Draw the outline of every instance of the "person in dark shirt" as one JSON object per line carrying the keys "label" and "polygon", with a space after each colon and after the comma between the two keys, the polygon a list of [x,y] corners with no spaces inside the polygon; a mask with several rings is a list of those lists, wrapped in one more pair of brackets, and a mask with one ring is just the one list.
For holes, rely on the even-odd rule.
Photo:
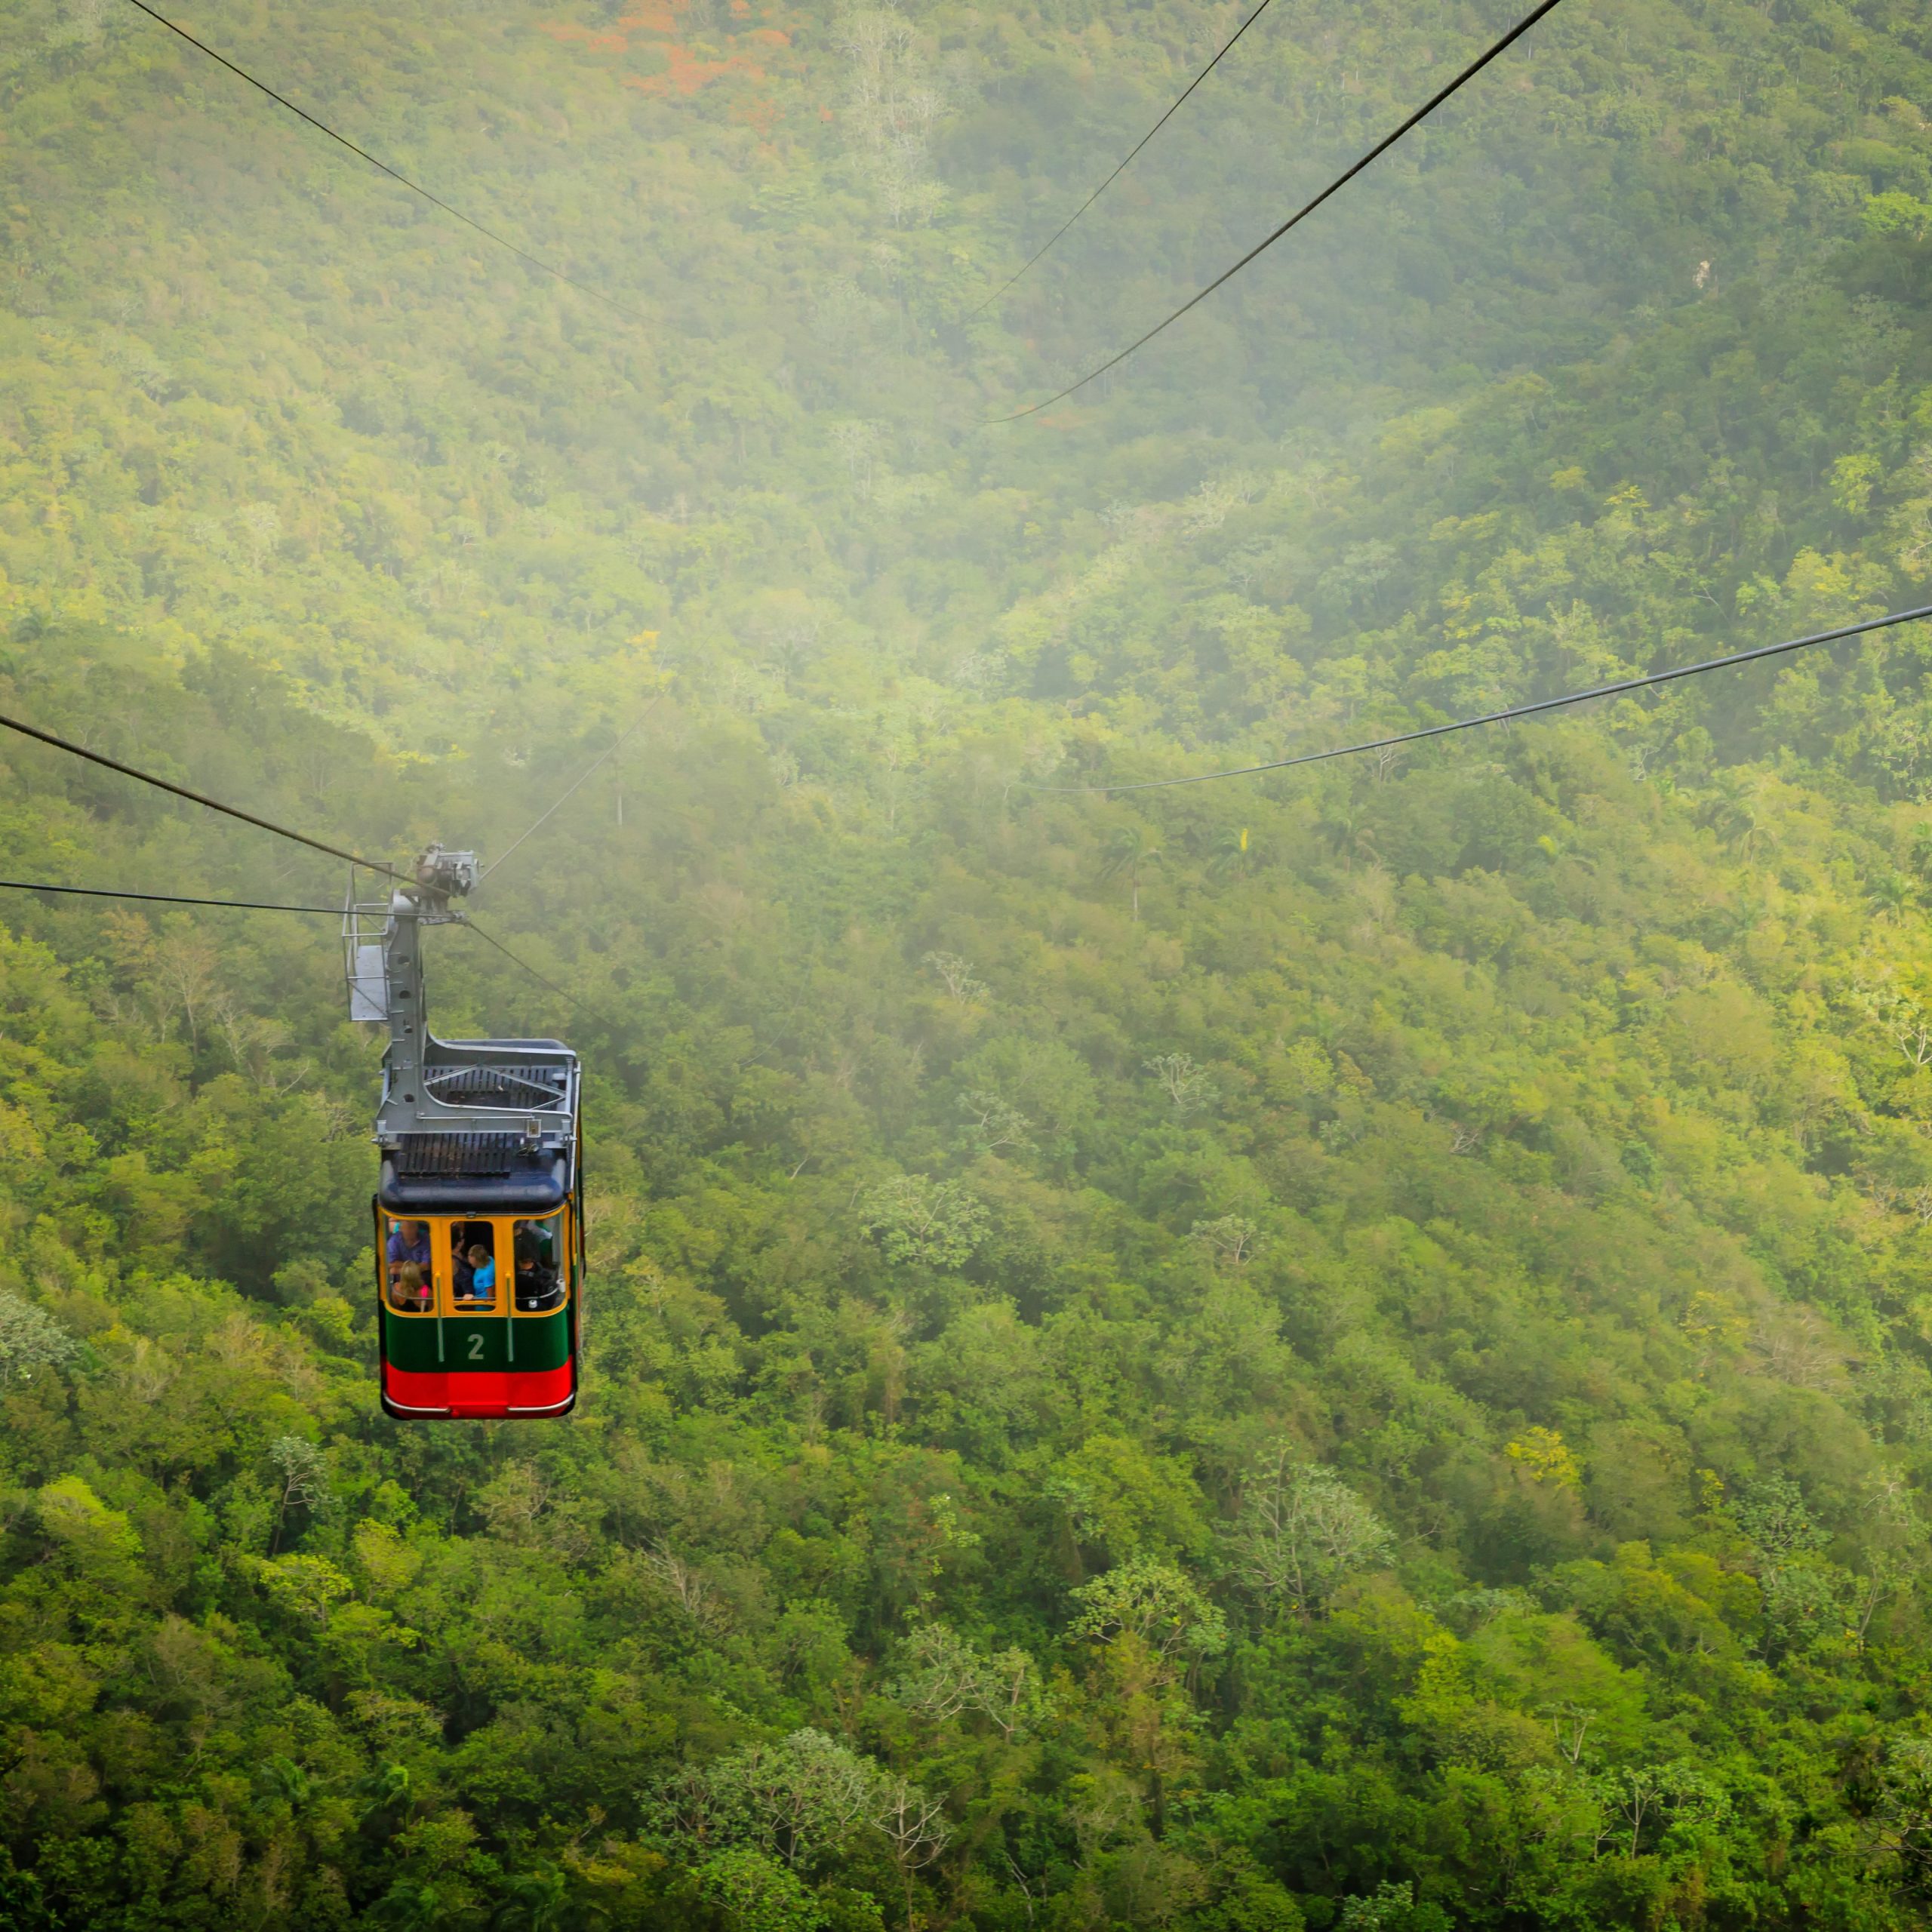
{"label": "person in dark shirt", "polygon": [[450,1228],[453,1291],[457,1300],[490,1299],[488,1289],[479,1293],[474,1280],[478,1254],[487,1259],[494,1253],[494,1232],[488,1221],[456,1222]]}
{"label": "person in dark shirt", "polygon": [[561,1298],[554,1259],[554,1242],[549,1228],[543,1223],[525,1220],[515,1224],[515,1287],[518,1308],[528,1311],[542,1309]]}

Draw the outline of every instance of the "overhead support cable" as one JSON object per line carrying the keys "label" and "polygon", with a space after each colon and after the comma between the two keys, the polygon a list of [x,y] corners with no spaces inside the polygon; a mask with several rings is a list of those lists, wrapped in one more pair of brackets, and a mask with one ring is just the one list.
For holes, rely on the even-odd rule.
{"label": "overhead support cable", "polygon": [[976,317],[1022,279],[1074,226],[1180,109],[1271,4],[1271,0],[1261,0],[1195,78],[1073,214],[1023,265],[970,312]]}
{"label": "overhead support cable", "polygon": [[502,235],[367,151],[147,4],[145,0],[129,0],[129,3],[158,24],[333,141],[448,215],[533,267],[602,303],[630,319],[650,325],[648,318],[591,285],[583,281]]}
{"label": "overhead support cable", "polygon": [[571,786],[495,860],[483,870],[477,882],[479,887],[514,854],[515,851],[548,821],[641,728],[656,706],[659,699],[654,697],[629,726],[626,727],[612,744],[595,758]]}
{"label": "overhead support cable", "polygon": [[272,832],[331,857],[395,878],[404,876],[387,863],[363,857],[192,789],[97,752],[15,718],[0,713],[0,727],[217,812]]}
{"label": "overhead support cable", "polygon": [[342,917],[342,906],[308,906],[271,902],[244,902],[229,900],[53,884],[0,878],[0,889],[201,907],[271,911]]}
{"label": "overhead support cable", "polygon": [[1115,795],[1199,784],[1228,778],[1254,776],[1410,744],[1490,724],[1504,723],[1792,653],[1910,622],[1932,619],[1932,604],[1896,611],[1845,626],[1493,712],[1360,743],[1244,766],[1167,779],[1100,786],[1059,786],[1014,780],[1021,789],[1060,795]]}
{"label": "overhead support cable", "polygon": [[[341,906],[309,906],[277,902],[254,902],[119,889],[95,888],[32,881],[0,879],[0,891],[13,891],[202,908],[275,912],[342,918]],[[476,934],[529,976],[574,1005],[580,1004],[573,995],[543,975],[495,937],[464,915],[460,915],[451,922]]]}
{"label": "overhead support cable", "polygon": [[992,426],[1029,417],[1072,395],[1131,357],[1226,283],[1391,149],[1561,3],[1561,0],[1540,0],[1540,3],[1454,75],[1447,84],[1232,265],[1135,341],[1072,383],[1041,401],[992,420]]}
{"label": "overhead support cable", "polygon": [[475,934],[537,981],[574,1007],[582,1005],[577,998],[541,974],[485,929],[466,917],[459,922],[462,928]]}
{"label": "overhead support cable", "polygon": [[[309,906],[276,902],[254,902],[118,889],[96,888],[30,881],[0,879],[0,890],[57,894],[201,908],[277,912],[342,918],[341,906]],[[574,996],[541,974],[491,934],[460,914],[452,922],[476,934],[531,977],[574,1005],[580,1004]]]}

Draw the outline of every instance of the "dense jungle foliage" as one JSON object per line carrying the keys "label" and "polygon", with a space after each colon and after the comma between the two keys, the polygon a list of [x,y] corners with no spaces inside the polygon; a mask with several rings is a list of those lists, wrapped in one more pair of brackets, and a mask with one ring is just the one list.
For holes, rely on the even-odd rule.
{"label": "dense jungle foliage", "polygon": [[[1085,222],[987,304],[1241,17],[1171,0],[852,9],[777,0],[359,0],[300,10],[198,0],[183,24],[610,302],[539,274],[331,146],[118,0],[5,0],[0,42],[0,706],[336,841],[398,856],[432,838],[500,852],[620,730],[637,735],[478,898],[477,918],[562,995],[463,932],[438,934],[431,986],[444,1032],[558,1031],[587,1056],[592,1217],[586,1398],[568,1423],[398,1427],[377,1412],[368,1204],[376,1044],[347,1021],[329,921],[5,894],[0,911],[0,1920],[26,1928],[1186,1928],[1245,1932],[1921,1926],[1932,1897],[1932,632],[1918,626],[1561,718],[1269,779],[1107,797],[1041,789],[1179,774],[1399,729],[1914,603],[1932,577],[1932,19],[1905,0],[1571,0],[1389,161],[1121,372],[1035,417],[991,429],[1155,320],[1501,28],[1515,0],[1280,0]],[[6,877],[329,905],[343,880],[315,856],[16,738],[0,746]]]}

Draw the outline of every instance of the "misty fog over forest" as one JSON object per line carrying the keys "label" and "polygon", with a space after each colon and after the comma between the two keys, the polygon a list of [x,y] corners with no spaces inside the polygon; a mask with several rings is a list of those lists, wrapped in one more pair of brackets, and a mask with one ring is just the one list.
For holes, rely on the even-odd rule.
{"label": "misty fog over forest", "polygon": [[[1521,721],[1263,774],[1165,783],[1404,734],[1932,604],[1932,13],[1895,0],[1564,0],[1303,223],[1118,366],[1082,381],[1227,269],[1503,35],[1525,0],[1272,0],[1119,176],[1029,266],[1247,17],[1246,4],[797,0],[0,0],[0,1923],[27,1932],[1909,1932],[1932,1910],[1932,624],[1918,620]],[[386,1197],[382,1026],[350,1018],[338,921],[350,853],[401,870],[434,844],[503,866],[421,939],[430,1026],[447,1040],[564,1041],[581,1057],[581,1161],[562,1252],[521,1207],[418,1238]],[[452,1299],[557,1339],[555,1414],[404,1414],[401,1375],[445,1383]]]}

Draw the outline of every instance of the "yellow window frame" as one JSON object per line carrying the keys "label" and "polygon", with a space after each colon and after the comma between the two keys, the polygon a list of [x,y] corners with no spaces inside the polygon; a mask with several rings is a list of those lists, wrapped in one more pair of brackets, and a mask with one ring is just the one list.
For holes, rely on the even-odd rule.
{"label": "yellow window frame", "polygon": [[[500,1318],[506,1312],[516,1318],[531,1319],[552,1316],[569,1307],[574,1288],[573,1206],[568,1202],[548,1215],[497,1216],[479,1214],[383,1215],[384,1251],[379,1256],[385,1305],[390,1316],[400,1320]],[[514,1229],[522,1220],[548,1224],[552,1228],[558,1279],[565,1291],[562,1299],[542,1309],[525,1310],[515,1308]],[[431,1304],[426,1309],[407,1310],[397,1307],[390,1296],[386,1247],[387,1235],[398,1224],[423,1224],[429,1229]],[[488,1306],[455,1297],[451,1229],[458,1223],[488,1223],[491,1227],[498,1273],[494,1300]]]}
{"label": "yellow window frame", "polygon": [[[436,1288],[437,1217],[420,1214],[395,1214],[385,1211],[380,1220],[382,1235],[377,1258],[382,1300],[387,1314],[394,1319],[408,1321],[433,1319],[439,1311],[441,1297]],[[392,1297],[387,1240],[400,1227],[420,1225],[429,1229],[431,1295],[428,1308],[408,1310],[397,1306]]]}

